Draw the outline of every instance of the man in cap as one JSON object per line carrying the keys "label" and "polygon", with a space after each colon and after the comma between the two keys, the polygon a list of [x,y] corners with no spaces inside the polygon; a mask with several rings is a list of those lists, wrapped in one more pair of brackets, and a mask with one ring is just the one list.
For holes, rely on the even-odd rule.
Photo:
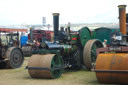
{"label": "man in cap", "polygon": [[108,40],[104,39],[103,46],[106,47],[107,47],[107,41]]}

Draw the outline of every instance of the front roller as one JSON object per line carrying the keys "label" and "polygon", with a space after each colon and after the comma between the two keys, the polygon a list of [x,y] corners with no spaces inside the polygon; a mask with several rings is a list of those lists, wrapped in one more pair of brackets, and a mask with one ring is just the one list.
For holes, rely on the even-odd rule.
{"label": "front roller", "polygon": [[98,56],[97,61],[96,59],[96,63],[95,70],[94,70],[96,73],[97,80],[101,83],[109,83],[124,84],[128,84],[128,53],[100,53]]}
{"label": "front roller", "polygon": [[61,57],[62,56],[60,56],[56,54],[48,54],[44,55],[36,54],[34,55],[32,55],[28,63],[28,68],[27,66],[28,70],[28,71],[31,77],[36,78],[59,78],[61,75],[63,71],[63,61]]}

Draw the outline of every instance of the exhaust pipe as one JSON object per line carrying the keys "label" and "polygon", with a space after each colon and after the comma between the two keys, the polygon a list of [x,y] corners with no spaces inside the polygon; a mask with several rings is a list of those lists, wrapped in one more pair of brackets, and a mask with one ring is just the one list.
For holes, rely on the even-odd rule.
{"label": "exhaust pipe", "polygon": [[58,33],[59,25],[59,13],[54,13],[52,14],[53,16],[53,21],[54,33],[54,41],[55,43],[58,37]]}
{"label": "exhaust pipe", "polygon": [[30,42],[33,42],[32,38],[33,38],[32,32],[33,28],[31,26],[30,31]]}
{"label": "exhaust pipe", "polygon": [[118,6],[119,10],[119,22],[120,28],[120,32],[122,32],[122,34],[126,35],[126,5],[120,5]]}
{"label": "exhaust pipe", "polygon": [[68,34],[70,34],[70,22],[68,22],[68,27],[67,25],[68,30]]}

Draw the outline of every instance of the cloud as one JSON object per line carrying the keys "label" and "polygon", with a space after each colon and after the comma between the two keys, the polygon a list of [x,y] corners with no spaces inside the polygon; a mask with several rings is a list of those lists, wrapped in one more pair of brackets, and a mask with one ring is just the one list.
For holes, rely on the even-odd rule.
{"label": "cloud", "polygon": [[[45,16],[47,20],[46,19],[47,23],[53,24],[52,23],[52,13],[56,12],[60,13],[60,22],[63,23],[71,22],[72,23],[96,23],[107,22],[105,23],[112,22],[118,22],[118,18],[117,20],[118,14],[118,10],[117,6],[121,4],[128,4],[128,1],[126,0],[0,0],[0,24],[20,24],[24,23],[29,24],[42,24],[42,17]],[[127,10],[128,12],[128,9]]]}

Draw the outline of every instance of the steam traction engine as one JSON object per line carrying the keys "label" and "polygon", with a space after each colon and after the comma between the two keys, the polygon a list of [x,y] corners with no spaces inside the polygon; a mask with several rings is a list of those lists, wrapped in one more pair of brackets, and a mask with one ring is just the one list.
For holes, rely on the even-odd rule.
{"label": "steam traction engine", "polygon": [[94,70],[96,73],[97,80],[101,83],[109,83],[124,84],[128,84],[128,44],[126,32],[126,16],[125,9],[126,5],[121,5],[117,6],[119,7],[119,14],[120,28],[120,32],[115,32],[111,33],[110,42],[110,47],[102,48],[98,48],[97,50],[97,54],[98,56],[96,61],[96,65]]}
{"label": "steam traction engine", "polygon": [[20,44],[19,37],[19,33],[17,32],[16,34],[15,31],[26,31],[28,30],[20,29],[12,29],[0,28],[0,68],[5,68],[3,67],[10,68],[19,68],[22,64],[24,60],[23,52],[22,51],[19,46]]}
{"label": "steam traction engine", "polygon": [[[53,33],[53,31],[50,31],[46,30],[48,31],[44,30],[39,30],[41,29],[37,30],[33,30],[33,28],[30,29],[30,34],[28,34],[28,40],[32,40],[31,39],[40,41],[41,42],[42,42],[42,38],[45,38],[45,40],[50,41],[51,40],[51,36]],[[32,37],[31,38],[31,36],[32,36]]]}
{"label": "steam traction engine", "polygon": [[32,55],[32,51],[31,53],[32,50],[36,50],[40,47],[39,44],[43,42],[41,41],[52,41],[53,39],[52,40],[53,36],[52,38],[53,34],[53,31],[50,31],[46,30],[48,31],[44,30],[34,30],[34,28],[30,28],[30,33],[28,35],[28,40],[26,45],[25,43],[22,47],[22,50],[24,54],[24,56],[26,56],[27,57]]}
{"label": "steam traction engine", "polygon": [[96,49],[103,46],[100,40],[95,39],[91,39],[91,35],[90,30],[86,27],[84,27],[77,32],[72,32],[70,31],[70,27],[69,25],[66,29],[66,31],[64,31],[64,28],[61,28],[60,32],[58,29],[59,27],[59,14],[57,13],[53,13],[54,35],[54,42],[49,42],[45,40],[44,39],[40,45],[38,50],[32,50],[33,55],[31,56],[29,61],[28,64],[27,68],[29,73],[31,77],[36,78],[56,78],[60,77],[62,73],[64,68],[73,68],[75,69],[80,68],[84,66],[89,70],[92,68],[95,63],[96,57]]}

